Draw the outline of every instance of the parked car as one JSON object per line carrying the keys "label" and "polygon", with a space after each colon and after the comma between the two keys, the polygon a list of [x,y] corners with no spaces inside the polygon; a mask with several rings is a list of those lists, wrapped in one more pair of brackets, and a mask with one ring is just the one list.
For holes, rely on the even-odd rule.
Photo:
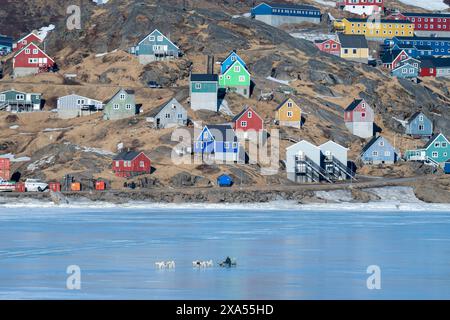
{"label": "parked car", "polygon": [[148,87],[150,88],[159,89],[163,87],[155,81],[149,81],[148,83]]}
{"label": "parked car", "polygon": [[0,178],[0,192],[7,191],[14,191],[15,189],[15,183],[11,181],[3,180],[5,179]]}
{"label": "parked car", "polygon": [[38,179],[27,179],[25,182],[25,191],[28,192],[43,192],[48,189],[48,184]]}

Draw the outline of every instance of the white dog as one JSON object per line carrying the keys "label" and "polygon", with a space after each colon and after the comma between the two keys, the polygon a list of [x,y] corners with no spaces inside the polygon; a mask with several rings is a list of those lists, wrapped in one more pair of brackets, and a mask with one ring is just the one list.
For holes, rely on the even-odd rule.
{"label": "white dog", "polygon": [[160,269],[166,269],[164,268],[172,269],[176,267],[175,261],[165,261],[167,262],[162,261],[160,262],[155,262],[155,266]]}
{"label": "white dog", "polygon": [[203,268],[212,267],[213,267],[213,262],[212,260],[206,261],[202,261],[196,260],[192,262],[193,267]]}

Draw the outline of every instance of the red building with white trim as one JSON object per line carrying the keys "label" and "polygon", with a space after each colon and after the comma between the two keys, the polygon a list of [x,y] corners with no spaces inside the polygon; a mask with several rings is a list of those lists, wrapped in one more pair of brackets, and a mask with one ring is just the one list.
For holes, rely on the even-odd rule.
{"label": "red building with white trim", "polygon": [[233,118],[233,128],[235,131],[237,136],[244,139],[249,139],[249,132],[254,132],[260,134],[263,132],[264,122],[262,117],[258,115],[258,113],[251,107],[245,107],[242,111]]}
{"label": "red building with white trim", "polygon": [[331,39],[325,39],[321,40],[315,40],[314,43],[319,50],[336,56],[340,56],[341,49],[341,45],[338,41]]}
{"label": "red building with white trim", "polygon": [[16,54],[13,59],[13,69],[14,77],[31,75],[43,72],[48,72],[55,64],[54,60],[50,57],[41,49],[34,43],[30,43],[19,51]]}
{"label": "red building with white trim", "polygon": [[20,39],[15,43],[14,43],[12,48],[13,52],[15,52],[20,50],[25,47],[31,43],[35,43],[39,45],[39,44],[43,42],[43,41],[39,36],[32,32],[33,33],[31,33]]}
{"label": "red building with white trim", "polygon": [[402,20],[408,20],[414,23],[414,31],[417,36],[428,36],[435,35],[443,37],[450,37],[450,13],[404,13],[396,12],[387,17],[387,19]]}
{"label": "red building with white trim", "polygon": [[115,157],[113,159],[112,165],[112,169],[116,176],[126,178],[143,174],[147,174],[151,173],[151,159],[142,152],[129,151],[125,151],[120,153]]}

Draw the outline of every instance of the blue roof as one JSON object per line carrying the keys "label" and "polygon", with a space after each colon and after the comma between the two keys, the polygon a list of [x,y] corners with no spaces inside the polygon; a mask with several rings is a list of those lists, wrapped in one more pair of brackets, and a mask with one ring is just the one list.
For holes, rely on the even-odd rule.
{"label": "blue roof", "polygon": [[286,9],[305,10],[315,10],[320,11],[320,9],[314,6],[310,5],[306,5],[290,4],[285,3],[285,4],[276,3],[270,4],[272,3],[267,3],[263,2],[255,7],[255,8],[260,5],[265,4],[273,8],[280,9]]}
{"label": "blue roof", "polygon": [[12,47],[13,41],[12,37],[1,35],[0,36],[0,45],[5,46],[7,46]]}

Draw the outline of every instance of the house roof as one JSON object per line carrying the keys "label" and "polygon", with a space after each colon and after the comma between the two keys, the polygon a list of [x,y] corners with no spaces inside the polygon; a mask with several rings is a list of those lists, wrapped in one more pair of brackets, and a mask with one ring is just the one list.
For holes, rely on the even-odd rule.
{"label": "house roof", "polygon": [[365,145],[361,151],[361,154],[363,154],[372,146],[380,139],[382,139],[388,144],[392,147],[392,146],[389,141],[385,138],[381,136],[375,136]]}
{"label": "house roof", "polygon": [[436,139],[441,135],[447,140],[446,137],[441,134],[443,133],[437,133],[435,134],[434,134],[426,144],[424,147],[424,149],[426,149],[433,144]]}
{"label": "house roof", "polygon": [[346,35],[342,33],[338,33],[338,38],[342,48],[368,48],[368,44],[366,39],[364,35]]}
{"label": "house roof", "polygon": [[217,82],[218,80],[218,75],[216,74],[191,74],[190,80],[192,81],[209,82]]}
{"label": "house roof", "polygon": [[424,57],[420,59],[421,63],[421,66],[424,68],[441,68],[450,67],[450,58],[448,57],[444,58],[430,57]]}
{"label": "house roof", "polygon": [[450,20],[450,14],[442,13],[418,13],[409,12],[405,13],[401,13],[405,16],[410,17],[416,17],[414,16],[421,17],[425,17],[442,18],[449,18]]}
{"label": "house roof", "polygon": [[280,9],[289,9],[308,10],[317,10],[319,11],[320,9],[314,6],[310,5],[291,4],[287,4],[273,3],[274,4],[263,2],[255,7],[255,8],[264,4],[269,6],[273,8]]}
{"label": "house roof", "polygon": [[[407,20],[396,20],[386,19],[382,19],[376,22],[379,23],[385,23],[406,24],[413,24],[411,21]],[[357,18],[343,18],[350,22],[357,22],[364,23],[368,23],[368,21],[367,19]]]}
{"label": "house roof", "polygon": [[20,54],[30,46],[34,46],[41,52],[50,60],[53,62],[54,62],[54,59],[53,59],[44,51],[37,45],[34,43],[32,42],[25,46],[14,55],[14,58]]}
{"label": "house roof", "polygon": [[399,66],[392,70],[393,71],[394,71],[404,68],[413,68],[417,69],[419,68],[409,63],[402,63],[404,64],[400,64]]}
{"label": "house roof", "polygon": [[417,36],[409,37],[395,36],[396,39],[404,41],[439,41],[450,41],[450,37],[431,37]]}
{"label": "house roof", "polygon": [[402,49],[396,49],[384,53],[381,57],[381,61],[384,63],[392,63],[403,51],[406,55],[407,53]]}
{"label": "house roof", "polygon": [[180,48],[176,45],[167,37],[161,32],[157,29],[156,29],[142,39],[138,44],[139,45],[144,41],[150,36],[155,33],[158,33],[164,37],[174,46],[179,49]]}
{"label": "house roof", "polygon": [[142,152],[132,151],[124,151],[116,155],[113,159],[114,160],[119,160],[130,161],[136,158]]}
{"label": "house roof", "polygon": [[34,32],[31,32],[29,33],[23,37],[16,41],[16,43],[19,43],[20,42],[29,36],[32,35],[36,36],[36,37],[42,41],[42,37],[41,39],[38,34]]}
{"label": "house roof", "polygon": [[237,137],[234,130],[233,129],[229,124],[216,124],[212,125],[206,125],[207,128],[211,134],[216,140],[215,134],[220,133],[221,137],[225,139],[222,141],[231,141],[235,142],[237,141]]}
{"label": "house roof", "polygon": [[358,107],[363,100],[364,99],[356,99],[344,110],[347,112],[352,111]]}
{"label": "house roof", "polygon": [[408,123],[412,122],[415,118],[421,114],[422,114],[426,117],[423,113],[422,111],[418,111],[416,112],[410,116],[407,120]]}
{"label": "house roof", "polygon": [[261,118],[255,111],[252,107],[246,106],[242,111],[235,116],[233,117],[232,121],[234,122],[240,119],[249,109],[253,111],[253,113],[261,119]]}
{"label": "house roof", "polygon": [[173,103],[179,103],[175,98],[171,98],[160,105],[151,110],[149,114],[150,117],[154,117],[158,115],[166,106],[172,103],[172,101],[174,101]]}
{"label": "house roof", "polygon": [[284,106],[287,101],[290,100],[291,100],[298,106],[297,102],[291,97],[286,98],[282,103],[281,103],[276,107],[275,111],[277,111]]}
{"label": "house roof", "polygon": [[250,76],[250,74],[248,70],[245,65],[243,65],[237,58],[236,61],[234,61],[224,73],[223,75],[224,75],[231,71],[236,64],[240,65],[249,76]]}
{"label": "house roof", "polygon": [[122,89],[122,88],[118,90],[111,98],[106,100],[104,103],[105,104],[107,104],[118,95],[121,91],[125,91],[127,94],[131,95],[135,94],[135,91],[134,90]]}

